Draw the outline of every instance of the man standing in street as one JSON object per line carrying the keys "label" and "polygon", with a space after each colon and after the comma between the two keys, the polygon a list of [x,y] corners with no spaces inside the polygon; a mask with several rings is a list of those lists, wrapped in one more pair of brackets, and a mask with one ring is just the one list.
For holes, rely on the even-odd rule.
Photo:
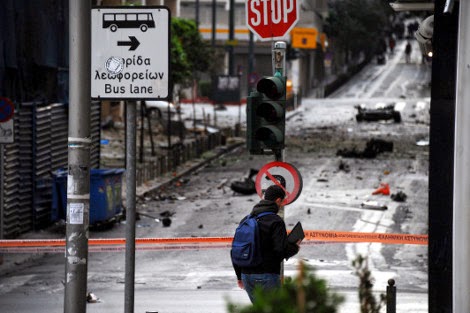
{"label": "man standing in street", "polygon": [[405,53],[406,63],[410,63],[411,59],[411,55],[412,47],[410,41],[407,41],[407,43],[405,47]]}
{"label": "man standing in street", "polygon": [[277,288],[281,286],[281,281],[280,277],[281,271],[281,262],[285,259],[287,259],[298,253],[300,241],[296,243],[290,243],[287,238],[286,226],[284,220],[276,214],[284,207],[285,191],[280,186],[272,185],[265,190],[264,199],[254,206],[251,213],[253,215],[258,215],[265,212],[271,212],[275,214],[268,214],[257,218],[258,223],[262,261],[259,265],[252,267],[240,267],[234,264],[233,266],[238,280],[238,286],[246,291],[252,303],[254,302],[254,298],[253,294],[255,287],[260,287],[265,290]]}

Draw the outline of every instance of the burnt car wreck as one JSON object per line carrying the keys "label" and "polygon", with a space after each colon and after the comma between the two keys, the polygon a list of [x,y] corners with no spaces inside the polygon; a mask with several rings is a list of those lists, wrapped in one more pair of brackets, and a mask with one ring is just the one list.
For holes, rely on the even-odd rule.
{"label": "burnt car wreck", "polygon": [[362,105],[358,105],[354,107],[359,111],[356,115],[356,122],[371,121],[392,120],[396,123],[401,123],[401,115],[399,111],[396,111],[394,105],[390,104],[381,108],[369,109]]}

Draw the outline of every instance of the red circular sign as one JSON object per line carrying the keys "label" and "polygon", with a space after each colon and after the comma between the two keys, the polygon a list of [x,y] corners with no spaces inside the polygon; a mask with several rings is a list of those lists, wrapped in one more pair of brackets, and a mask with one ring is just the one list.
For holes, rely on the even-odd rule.
{"label": "red circular sign", "polygon": [[14,113],[14,105],[11,101],[10,99],[4,97],[0,97],[0,122],[6,122],[10,120],[13,117]]}
{"label": "red circular sign", "polygon": [[259,171],[256,177],[255,185],[258,195],[262,198],[265,189],[272,185],[277,185],[284,189],[287,195],[284,204],[286,205],[295,201],[299,196],[302,190],[303,185],[302,178],[299,171],[292,165],[288,163],[278,161],[274,161],[263,166]]}
{"label": "red circular sign", "polygon": [[247,0],[246,5],[246,22],[249,29],[260,37],[261,40],[267,40],[280,39],[286,35],[295,25],[299,19],[299,13],[298,0]]}

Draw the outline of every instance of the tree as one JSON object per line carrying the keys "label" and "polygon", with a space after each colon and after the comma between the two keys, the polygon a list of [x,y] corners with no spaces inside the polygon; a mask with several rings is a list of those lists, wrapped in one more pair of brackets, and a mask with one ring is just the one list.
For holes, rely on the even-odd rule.
{"label": "tree", "polygon": [[385,39],[385,36],[390,29],[389,17],[391,10],[386,2],[379,0],[345,0],[343,1],[333,1],[329,2],[329,16],[326,21],[325,30],[329,38],[333,39],[337,48],[341,50],[345,56],[345,63],[348,64],[351,58],[356,56],[363,51],[367,57],[371,57],[375,53],[380,41]]}
{"label": "tree", "polygon": [[208,71],[213,52],[209,46],[204,42],[198,30],[195,22],[191,20],[179,18],[172,18],[171,23],[171,61],[172,81],[174,85],[179,84],[184,86],[188,86],[192,83],[194,74],[198,72]]}

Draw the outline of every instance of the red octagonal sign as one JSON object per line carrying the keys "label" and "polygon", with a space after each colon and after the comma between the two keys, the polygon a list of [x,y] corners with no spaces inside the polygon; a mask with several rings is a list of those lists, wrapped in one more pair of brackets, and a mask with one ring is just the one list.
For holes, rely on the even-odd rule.
{"label": "red octagonal sign", "polygon": [[299,19],[299,9],[297,0],[246,0],[246,11],[247,25],[250,30],[259,36],[262,41],[281,39],[295,26]]}

